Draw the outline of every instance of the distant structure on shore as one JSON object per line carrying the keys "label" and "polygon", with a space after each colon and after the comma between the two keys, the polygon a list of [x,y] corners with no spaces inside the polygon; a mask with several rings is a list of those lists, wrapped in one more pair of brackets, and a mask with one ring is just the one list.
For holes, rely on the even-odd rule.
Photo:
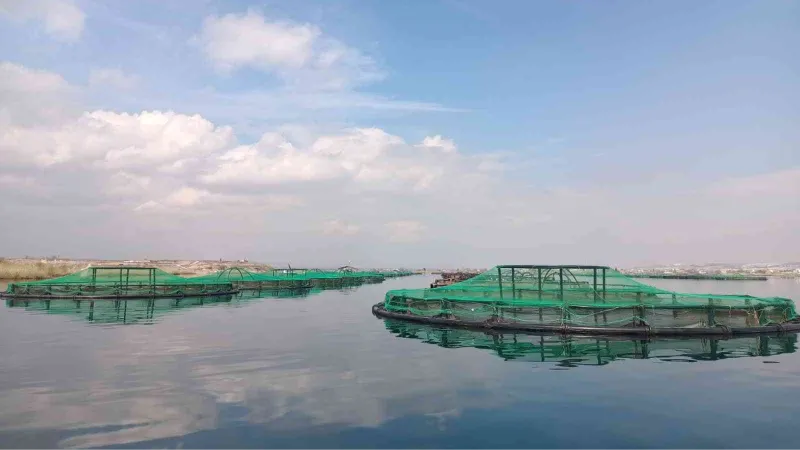
{"label": "distant structure on shore", "polygon": [[765,281],[769,278],[765,276],[755,275],[729,274],[631,274],[632,278],[668,279],[693,280],[707,280],[730,281]]}
{"label": "distant structure on shore", "polygon": [[718,263],[689,265],[677,264],[666,266],[631,268],[622,270],[622,272],[632,277],[641,278],[681,279],[692,280],[766,280],[770,277],[791,278],[800,277],[800,262],[775,264],[770,263],[754,264],[726,264]]}

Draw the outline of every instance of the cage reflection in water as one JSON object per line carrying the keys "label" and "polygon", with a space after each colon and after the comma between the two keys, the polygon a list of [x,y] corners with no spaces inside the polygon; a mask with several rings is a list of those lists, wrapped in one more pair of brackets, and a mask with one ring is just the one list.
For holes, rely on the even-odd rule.
{"label": "cage reflection in water", "polygon": [[707,361],[741,357],[769,356],[796,352],[797,334],[793,333],[774,335],[763,334],[728,339],[719,337],[639,339],[618,337],[564,335],[560,334],[533,334],[510,332],[483,331],[449,327],[439,327],[411,322],[387,319],[384,323],[390,332],[401,338],[413,339],[446,348],[474,348],[488,351],[504,359],[535,362],[550,362],[566,367],[582,365],[605,365],[619,359],[656,359],[675,362]]}
{"label": "cage reflection in water", "polygon": [[275,298],[283,298],[287,299],[307,297],[316,291],[309,289],[276,289],[274,290],[252,290],[240,292],[234,295],[202,297],[135,299],[112,300],[106,299],[97,300],[45,299],[6,299],[6,306],[12,308],[23,308],[26,312],[67,316],[99,324],[150,324],[167,315],[195,308],[215,306],[238,307],[260,299]]}

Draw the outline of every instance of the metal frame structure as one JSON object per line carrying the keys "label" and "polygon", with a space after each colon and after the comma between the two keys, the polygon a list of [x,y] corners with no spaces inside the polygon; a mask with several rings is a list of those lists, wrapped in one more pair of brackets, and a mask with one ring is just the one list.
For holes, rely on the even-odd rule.
{"label": "metal frame structure", "polygon": [[[193,282],[187,279],[173,280],[160,280],[158,276],[159,269],[154,267],[134,266],[94,266],[86,269],[87,277],[71,281],[58,278],[51,281],[10,283],[6,292],[0,293],[0,297],[10,298],[91,299],[130,299],[168,297],[189,297],[231,295],[239,291],[231,283],[219,282]],[[113,281],[107,277],[98,277],[98,271],[117,271],[119,276],[113,276]],[[137,280],[131,280],[131,272],[146,272],[147,280],[140,273]]]}
{"label": "metal frame structure", "polygon": [[676,293],[640,283],[607,266],[581,265],[500,265],[473,278],[447,286],[428,289],[388,291],[385,302],[372,306],[374,315],[425,323],[487,329],[594,334],[650,335],[715,335],[794,331],[800,331],[800,323],[790,299]]}

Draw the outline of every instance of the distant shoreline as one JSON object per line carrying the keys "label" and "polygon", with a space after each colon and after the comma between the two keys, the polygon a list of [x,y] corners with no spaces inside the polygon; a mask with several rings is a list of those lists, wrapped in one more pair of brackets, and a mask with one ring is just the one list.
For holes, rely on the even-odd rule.
{"label": "distant shoreline", "polygon": [[724,274],[629,274],[627,275],[633,278],[668,279],[691,280],[702,280],[725,281],[767,281],[770,277],[762,275],[746,275]]}
{"label": "distant shoreline", "polygon": [[73,273],[89,266],[108,265],[139,265],[154,266],[174,275],[185,276],[195,276],[208,274],[232,266],[243,267],[255,271],[272,269],[269,265],[235,261],[200,261],[178,260],[138,261],[104,260],[79,260],[63,259],[55,260],[24,258],[0,258],[0,281],[7,283],[23,281],[33,281],[59,277]]}

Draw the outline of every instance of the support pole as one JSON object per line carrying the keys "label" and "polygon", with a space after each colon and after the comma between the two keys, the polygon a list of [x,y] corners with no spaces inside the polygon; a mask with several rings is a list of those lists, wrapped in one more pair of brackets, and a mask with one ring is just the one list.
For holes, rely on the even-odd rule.
{"label": "support pole", "polygon": [[497,270],[498,274],[498,281],[500,298],[503,299],[503,293],[502,278],[502,274],[501,269],[499,266]]}
{"label": "support pole", "polygon": [[542,291],[542,269],[537,267],[538,290],[539,294],[539,298],[541,299]]}
{"label": "support pole", "polygon": [[[538,299],[541,303],[542,297],[542,270],[541,268],[537,268],[538,291]],[[540,303],[539,312],[539,316],[540,324],[543,320],[543,311]]]}
{"label": "support pole", "polygon": [[605,302],[606,296],[606,268],[602,268],[602,297],[604,302]]}
{"label": "support pole", "polygon": [[716,325],[715,316],[715,311],[712,298],[708,298],[708,325],[712,327]]}
{"label": "support pole", "polygon": [[511,270],[512,291],[512,299],[515,299],[516,297],[515,277],[515,268],[512,267]]}
{"label": "support pole", "polygon": [[563,303],[564,298],[563,279],[563,268],[559,268],[559,293],[560,299]]}

